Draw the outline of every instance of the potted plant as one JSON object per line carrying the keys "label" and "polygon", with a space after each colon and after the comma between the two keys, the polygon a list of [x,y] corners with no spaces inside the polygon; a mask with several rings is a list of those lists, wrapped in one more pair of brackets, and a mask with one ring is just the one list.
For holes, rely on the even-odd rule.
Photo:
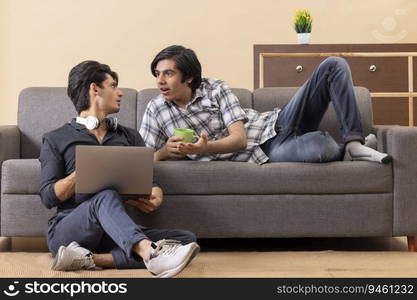
{"label": "potted plant", "polygon": [[300,44],[308,44],[310,40],[310,36],[312,27],[312,19],[309,11],[307,9],[305,10],[296,10],[296,12],[294,20],[294,28],[297,33],[298,40]]}

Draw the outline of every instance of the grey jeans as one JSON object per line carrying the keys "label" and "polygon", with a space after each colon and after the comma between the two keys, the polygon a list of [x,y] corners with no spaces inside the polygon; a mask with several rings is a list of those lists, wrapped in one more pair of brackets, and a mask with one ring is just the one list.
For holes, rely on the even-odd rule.
{"label": "grey jeans", "polygon": [[115,264],[116,268],[120,269],[135,268],[145,268],[143,260],[132,251],[132,247],[138,242],[144,239],[148,239],[155,242],[161,239],[174,239],[179,241],[183,244],[190,243],[196,241],[195,235],[191,232],[183,230],[152,229],[137,224],[127,215],[122,198],[115,190],[107,189],[98,193],[88,200],[83,202],[69,213],[59,213],[49,221],[47,238],[48,242],[48,247],[54,257],[61,245],[66,246],[73,241],[78,242],[81,246],[86,248],[95,253],[111,253]]}
{"label": "grey jeans", "polygon": [[317,131],[320,123],[331,101],[332,101],[341,130],[344,143],[355,141],[364,142],[359,111],[354,93],[350,69],[347,63],[343,58],[335,57],[329,57],[318,66],[310,77],[296,93],[290,101],[279,113],[275,126],[276,136],[260,146],[269,158],[269,162],[327,162],[341,159],[343,146],[337,144],[335,140],[326,132]]}

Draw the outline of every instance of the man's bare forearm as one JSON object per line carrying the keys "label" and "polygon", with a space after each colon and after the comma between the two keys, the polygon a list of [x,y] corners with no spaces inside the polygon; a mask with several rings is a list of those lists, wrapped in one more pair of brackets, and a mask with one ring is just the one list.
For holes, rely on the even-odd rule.
{"label": "man's bare forearm", "polygon": [[209,141],[206,148],[205,152],[209,154],[222,154],[227,153],[238,152],[246,149],[247,145],[247,141],[246,132],[244,128],[244,121],[238,121],[228,126],[229,135],[221,139],[214,141]]}
{"label": "man's bare forearm", "polygon": [[55,193],[57,197],[60,201],[64,201],[72,197],[75,193],[75,171],[72,173],[64,178],[59,180],[56,182],[54,187]]}
{"label": "man's bare forearm", "polygon": [[228,136],[223,138],[215,141],[208,141],[207,146],[206,153],[211,154],[222,154],[227,153],[238,152],[243,150],[246,149],[247,145],[246,136],[244,135],[230,135]]}

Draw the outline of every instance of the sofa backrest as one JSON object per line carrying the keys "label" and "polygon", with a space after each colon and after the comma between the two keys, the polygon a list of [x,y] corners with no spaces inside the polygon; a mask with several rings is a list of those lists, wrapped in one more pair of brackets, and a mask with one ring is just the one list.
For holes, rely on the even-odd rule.
{"label": "sofa backrest", "polygon": [[[21,134],[21,158],[37,158],[40,152],[41,140],[43,134],[59,127],[68,122],[77,115],[72,102],[67,95],[66,88],[60,87],[31,87],[22,90],[19,96],[18,113],[18,124]],[[128,89],[122,88],[123,95],[120,113],[116,114],[121,124],[135,128],[136,126],[136,101],[137,91],[133,89]]]}
{"label": "sofa backrest", "polygon": [[[60,87],[32,87],[22,90],[19,96],[18,113],[18,124],[21,134],[21,158],[35,158],[39,157],[42,135],[61,126],[77,115],[72,103],[66,93],[66,88]],[[232,88],[233,93],[238,97],[242,107],[253,108],[261,112],[284,106],[296,92],[298,88],[276,87],[278,88],[261,88],[252,92],[246,89]],[[133,128],[139,129],[147,103],[154,97],[158,95],[158,89],[145,89],[138,92],[134,89],[122,88],[124,94],[120,112],[116,114],[121,124]],[[369,92],[366,88],[354,87],[362,120],[364,135],[370,134],[373,123],[371,101]],[[320,126],[320,130],[327,131],[337,140],[341,142],[339,127],[333,107],[331,104]]]}
{"label": "sofa backrest", "polygon": [[[262,88],[258,89],[253,92],[253,109],[263,112],[272,110],[276,107],[284,107],[289,101],[299,88],[296,87],[272,87],[268,88]],[[365,136],[371,132],[373,123],[372,106],[369,90],[362,87],[354,87],[354,90],[362,121],[363,132]],[[338,142],[342,141],[339,126],[332,103],[330,103],[328,110],[324,116],[319,128],[320,130],[329,132]]]}
{"label": "sofa backrest", "polygon": [[[137,129],[139,129],[147,105],[151,99],[155,97],[159,94],[159,90],[155,88],[150,89],[145,89],[138,92],[137,98],[138,102],[137,107],[138,112],[137,117],[137,125],[138,125]],[[232,92],[236,95],[239,100],[242,107],[249,108],[253,108],[253,101],[252,92],[246,89],[238,88],[231,88]]]}

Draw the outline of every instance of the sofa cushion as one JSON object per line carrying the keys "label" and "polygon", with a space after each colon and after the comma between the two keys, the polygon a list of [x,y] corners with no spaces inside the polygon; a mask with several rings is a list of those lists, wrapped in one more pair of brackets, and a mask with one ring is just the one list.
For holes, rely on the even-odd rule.
{"label": "sofa cushion", "polygon": [[14,159],[12,160],[7,160],[2,164],[1,193],[4,194],[39,194],[40,182],[40,163],[38,159]]}
{"label": "sofa cushion", "polygon": [[36,159],[16,159],[3,162],[2,169],[2,176],[1,180],[2,184],[1,203],[1,232],[2,236],[44,236],[47,228],[47,221],[56,211],[56,209],[48,209],[41,203],[39,194],[40,180],[40,162]]}
{"label": "sofa cushion", "polygon": [[[175,226],[193,231],[200,237],[275,237],[298,236],[374,236],[392,235],[392,166],[366,162],[335,162],[323,164],[291,163],[273,163],[260,166],[252,163],[226,162],[164,161],[155,163],[155,175],[165,193],[165,205],[153,215],[145,216],[127,206],[129,212],[141,225],[169,227]],[[55,213],[55,209],[48,210],[41,204],[39,193],[40,162],[36,159],[5,160],[2,167],[1,217],[1,235],[6,236],[44,236],[47,228],[47,220]],[[250,225],[244,231],[240,228],[243,221]],[[179,210],[179,215],[171,213]],[[248,211],[251,217],[248,221]]]}
{"label": "sofa cushion", "polygon": [[[234,194],[340,194],[367,193],[377,193],[392,192],[392,166],[368,162],[336,162],[320,164],[298,163],[277,163],[265,164],[260,166],[252,163],[228,162],[167,161],[155,163],[155,175],[158,182],[166,194],[200,194],[211,195]],[[37,194],[39,190],[40,165],[38,160],[30,159],[26,160],[9,160],[3,163],[2,174],[2,194]]]}
{"label": "sofa cushion", "polygon": [[336,162],[319,164],[307,163],[273,163],[261,165],[242,162],[208,162],[186,161],[167,161],[155,163],[155,176],[166,194],[204,194],[208,195],[237,194],[340,194],[392,192],[392,166],[368,162]]}
{"label": "sofa cushion", "polygon": [[[281,237],[336,237],[359,236],[392,236],[392,193],[371,193],[365,194],[294,195],[225,195],[220,197],[216,195],[166,195],[164,203],[157,211],[151,214],[143,214],[133,207],[126,205],[127,213],[138,223],[144,226],[159,228],[180,228],[190,230],[200,238],[218,238]],[[2,229],[1,236],[45,236],[47,229],[47,221],[55,213],[55,209],[48,210],[42,205],[38,195],[5,194],[2,198],[2,216],[1,221]]]}
{"label": "sofa cushion", "polygon": [[[277,107],[283,108],[289,101],[299,88],[297,87],[272,87],[270,88],[261,88],[254,91],[253,96],[253,101],[254,109],[263,112],[272,110]],[[363,132],[366,137],[371,131],[373,122],[371,98],[368,89],[361,87],[355,87],[354,90],[360,112],[362,122]],[[325,114],[319,127],[320,130],[329,132],[337,141],[341,142],[340,126],[337,120],[335,112],[331,102],[328,110]]]}
{"label": "sofa cushion", "polygon": [[150,214],[144,214],[133,207],[127,207],[128,213],[134,220],[144,226],[158,228],[182,228],[192,231],[200,238],[253,238],[276,237],[333,237],[364,236],[391,236],[393,219],[392,194],[388,193],[371,193],[367,194],[348,194],[308,195],[304,194],[290,195],[180,195],[166,195],[163,205],[156,211]]}
{"label": "sofa cushion", "polygon": [[[138,92],[137,97],[137,107],[138,111],[137,120],[137,129],[139,130],[141,122],[147,105],[150,100],[155,97],[159,94],[159,90],[154,88],[155,89],[145,89]],[[248,108],[252,108],[253,106],[252,96],[252,92],[246,89],[236,88],[231,88],[232,92],[236,95],[239,100],[242,107]]]}
{"label": "sofa cushion", "polygon": [[56,212],[56,209],[47,209],[41,202],[39,194],[3,194],[1,201],[1,236],[45,236],[47,231],[48,221]]}
{"label": "sofa cushion", "polygon": [[[39,157],[42,135],[61,126],[77,115],[72,103],[67,95],[67,89],[62,87],[32,87],[22,90],[19,96],[18,113],[18,124],[21,134],[21,158],[34,158]],[[136,97],[137,91],[133,89],[128,89],[122,88],[123,95],[121,109],[119,113],[114,115],[118,117],[120,124],[130,127],[136,128]],[[54,113],[45,113],[48,111]]]}

